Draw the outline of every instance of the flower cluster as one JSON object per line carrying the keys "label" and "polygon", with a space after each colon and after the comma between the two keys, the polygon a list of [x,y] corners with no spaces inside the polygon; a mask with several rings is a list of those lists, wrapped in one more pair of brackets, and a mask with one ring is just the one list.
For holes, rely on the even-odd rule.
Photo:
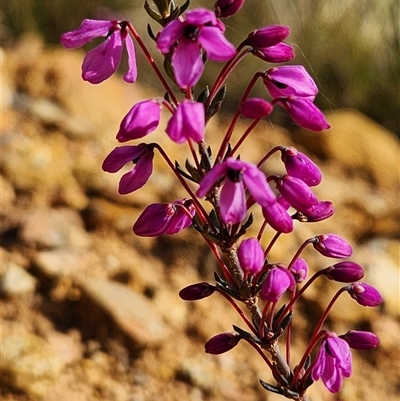
{"label": "flower cluster", "polygon": [[[187,197],[147,206],[132,227],[136,235],[146,237],[177,234],[191,225],[207,243],[221,266],[214,285],[204,282],[189,285],[180,292],[181,298],[188,301],[200,300],[218,292],[238,311],[246,326],[246,330],[233,325],[234,331],[216,335],[205,344],[205,351],[214,354],[226,353],[244,339],[254,347],[271,370],[275,384],[261,383],[265,389],[292,399],[307,400],[306,389],[320,378],[330,392],[339,392],[344,378],[352,374],[352,361],[350,349],[372,349],[379,344],[378,336],[369,332],[351,330],[341,336],[323,328],[327,315],[339,296],[346,291],[361,306],[378,306],[383,300],[374,287],[360,281],[364,274],[362,267],[348,259],[352,254],[352,247],[346,240],[332,233],[316,235],[304,241],[286,264],[272,260],[271,251],[281,235],[291,233],[298,224],[326,220],[334,214],[333,202],[318,199],[312,189],[322,181],[321,171],[309,157],[292,147],[278,145],[266,152],[262,160],[244,161],[239,157],[238,151],[259,121],[272,113],[276,104],[283,107],[294,122],[306,129],[321,131],[330,127],[324,116],[314,103],[319,88],[303,66],[297,65],[268,66],[264,71],[255,72],[242,96],[232,120],[217,149],[210,149],[206,143],[207,122],[221,109],[226,95],[225,81],[247,55],[253,55],[268,63],[283,63],[294,58],[294,49],[283,41],[291,34],[287,26],[275,25],[254,30],[236,47],[224,37],[225,27],[221,19],[235,15],[243,7],[244,0],[218,0],[214,10],[200,8],[187,11],[188,3],[180,7],[170,0],[155,3],[154,9],[145,3],[146,12],[162,27],[157,34],[148,29],[157,49],[164,57],[164,74],[158,67],[133,26],[127,21],[105,21],[85,20],[77,30],[62,35],[61,42],[67,48],[77,48],[99,37],[105,38],[102,43],[87,53],[82,66],[82,78],[96,85],[111,76],[118,69],[125,44],[128,56],[128,70],[123,79],[128,83],[136,82],[137,72],[133,38],[142,51],[167,93],[162,97],[143,100],[133,105],[121,122],[116,138],[120,144],[145,138],[159,128],[162,112],[169,115],[164,131],[174,143],[187,145],[192,161],[186,160],[184,169],[177,161],[173,162],[159,143],[128,144],[116,147],[103,161],[103,170],[114,174],[129,164],[119,183],[119,194],[127,194],[138,190],[151,179],[154,157],[160,155],[187,193]],[[292,368],[290,360],[277,351],[280,335],[290,331],[294,323],[296,303],[319,276],[345,284],[335,294],[318,321],[302,358]],[[322,256],[339,260],[309,277],[308,264],[300,255],[309,244]],[[202,89],[197,87],[207,60],[225,63],[212,85]],[[286,173],[280,175],[267,171],[264,165],[275,153],[279,155]],[[251,120],[248,128],[236,143],[232,143],[232,135],[240,118]],[[258,80],[266,88],[266,99],[248,96]],[[265,229],[275,233],[270,243],[264,247],[262,239]],[[258,230],[258,236],[246,235],[250,226]],[[286,355],[290,355],[290,335],[286,340]],[[250,312],[251,320],[242,312],[245,307]],[[168,84],[165,74],[173,81],[175,88]],[[253,218],[258,208],[260,218]],[[288,300],[279,307],[284,297]]]}

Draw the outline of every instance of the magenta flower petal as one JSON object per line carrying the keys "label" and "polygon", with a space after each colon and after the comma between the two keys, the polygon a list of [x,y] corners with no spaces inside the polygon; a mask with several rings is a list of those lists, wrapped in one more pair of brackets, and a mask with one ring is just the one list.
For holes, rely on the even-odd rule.
{"label": "magenta flower petal", "polygon": [[302,211],[302,214],[306,217],[308,222],[316,222],[324,220],[330,217],[334,214],[335,210],[334,210],[332,202],[328,201],[321,201],[305,210]]}
{"label": "magenta flower petal", "polygon": [[239,247],[237,252],[240,265],[243,271],[248,273],[252,275],[259,273],[262,269],[264,264],[264,252],[257,238],[252,237],[242,241]]}
{"label": "magenta flower petal", "polygon": [[313,242],[313,247],[324,256],[338,259],[350,257],[352,254],[353,250],[350,244],[342,238],[334,234],[323,234],[315,237],[315,242]]}
{"label": "magenta flower petal", "polygon": [[196,194],[200,198],[205,196],[212,188],[214,184],[215,184],[224,176],[228,169],[228,167],[225,163],[221,163],[215,165],[203,178],[197,191]]}
{"label": "magenta flower petal", "polygon": [[[191,199],[184,199],[173,202],[173,206],[175,210],[174,215],[170,219],[167,230],[166,229],[166,234],[175,234],[181,231],[192,224],[192,219],[195,214],[195,208]],[[190,216],[186,213],[187,210],[189,212]]]}
{"label": "magenta flower petal", "polygon": [[344,283],[351,283],[362,279],[364,275],[364,271],[362,267],[356,263],[349,261],[340,262],[324,269],[326,277],[332,280]]}
{"label": "magenta flower petal", "polygon": [[125,74],[123,78],[125,82],[131,83],[136,82],[137,77],[137,73],[136,58],[134,46],[133,41],[131,37],[127,32],[128,31],[123,31],[125,32],[124,37],[128,58],[128,70]]}
{"label": "magenta flower petal", "polygon": [[247,118],[255,119],[259,119],[267,116],[271,114],[273,107],[271,103],[261,98],[247,98],[240,106],[240,110],[243,116]]}
{"label": "magenta flower petal", "polygon": [[291,176],[285,173],[276,183],[279,191],[283,198],[284,198],[289,202],[291,206],[300,211],[306,210],[313,205],[319,203],[316,197],[313,193],[310,188],[305,182],[300,179]]}
{"label": "magenta flower petal", "polygon": [[291,217],[286,210],[281,204],[277,202],[272,203],[262,207],[263,216],[270,226],[277,231],[283,233],[289,233],[293,231],[293,221]]}
{"label": "magenta flower petal", "polygon": [[220,208],[221,216],[224,222],[228,224],[234,224],[239,223],[243,220],[246,215],[247,210],[246,205],[245,191],[243,185],[242,181],[236,182],[229,180],[231,179],[226,179],[224,184],[221,190],[220,197]]}
{"label": "magenta flower petal", "polygon": [[206,282],[202,282],[200,283],[192,284],[180,290],[179,295],[181,299],[188,301],[193,301],[202,299],[211,296],[215,291],[217,287],[213,286]]}
{"label": "magenta flower petal", "polygon": [[129,172],[123,175],[120,181],[119,186],[119,194],[127,194],[135,191],[145,185],[152,173],[153,169],[153,164],[152,162],[154,155],[153,151],[145,149],[142,153],[134,168]]}
{"label": "magenta flower petal", "polygon": [[285,165],[286,170],[289,175],[297,178],[302,180],[309,186],[316,186],[321,182],[322,178],[322,174],[318,166],[310,159],[304,154],[300,152],[296,149],[292,147],[286,147],[281,150],[281,159]]}
{"label": "magenta flower petal", "polygon": [[205,345],[205,352],[211,354],[221,354],[226,352],[230,350],[236,346],[240,342],[241,337],[238,333],[234,332],[230,332],[228,333],[222,333],[215,336],[208,340]]}
{"label": "magenta flower petal", "polygon": [[234,46],[225,38],[222,31],[216,27],[209,27],[207,26],[202,28],[201,33],[199,37],[199,42],[205,50],[207,56],[210,60],[217,61],[227,61],[232,58],[236,54],[236,50]]}
{"label": "magenta flower petal", "polygon": [[162,204],[152,204],[146,207],[137,220],[133,226],[133,230],[136,235],[146,237],[151,237],[160,235],[165,233],[167,227],[169,222],[170,216],[173,212],[171,206],[167,203]]}
{"label": "magenta flower petal", "polygon": [[227,18],[237,13],[242,7],[245,1],[246,0],[218,0],[215,4],[215,13],[217,18]]}
{"label": "magenta flower petal", "polygon": [[82,64],[82,78],[87,81],[93,84],[98,84],[109,78],[117,69],[121,60],[123,48],[121,35],[117,32],[113,32],[104,42],[87,53]]}
{"label": "magenta flower petal", "polygon": [[167,54],[170,52],[171,48],[183,35],[185,26],[183,22],[179,20],[174,20],[167,24],[162,31],[158,34],[156,44],[157,42],[157,47],[163,54]]}
{"label": "magenta flower petal", "polygon": [[315,106],[311,100],[304,98],[296,97],[292,95],[287,98],[279,102],[286,110],[289,115],[294,122],[300,126],[307,129],[318,132],[331,127],[326,120],[322,112]]}
{"label": "magenta flower petal", "polygon": [[203,103],[186,100],[179,104],[175,112],[167,124],[166,132],[173,141],[177,143],[182,143],[190,139],[191,139],[198,143],[204,139],[205,117]]}
{"label": "magenta flower petal", "polygon": [[289,289],[293,289],[295,285],[295,281],[293,276],[284,266],[276,265],[270,269],[266,278],[261,287],[260,296],[263,300],[273,302],[277,302],[285,292]]}
{"label": "magenta flower petal", "polygon": [[108,35],[109,31],[114,25],[114,23],[110,21],[93,20],[89,19],[85,19],[79,28],[73,31],[65,33],[61,36],[60,40],[62,44],[65,48],[78,48],[91,41],[97,37],[104,36],[104,37]]}
{"label": "magenta flower petal", "polygon": [[204,69],[204,63],[203,63],[198,43],[184,39],[182,38],[172,56],[172,65],[174,69],[174,74],[176,82],[181,89],[184,89],[195,86],[202,74]]}
{"label": "magenta flower petal", "polygon": [[302,65],[294,65],[292,66],[286,66],[274,67],[268,70],[264,79],[264,83],[273,98],[286,97],[292,95],[303,98],[306,98],[312,101],[318,93],[318,89],[314,81]]}
{"label": "magenta flower petal", "polygon": [[110,173],[114,173],[120,170],[123,166],[129,162],[134,160],[140,157],[143,151],[147,146],[143,144],[136,146],[123,146],[115,148],[106,158],[102,165],[102,170]]}
{"label": "magenta flower petal", "polygon": [[306,262],[303,258],[297,258],[293,265],[292,264],[291,272],[293,275],[297,283],[301,283],[307,278],[308,272],[308,266]]}
{"label": "magenta flower petal", "polygon": [[368,284],[360,282],[356,282],[350,286],[348,291],[351,297],[356,300],[359,304],[363,306],[374,307],[380,305],[383,301],[382,297],[378,290],[372,286]]}
{"label": "magenta flower petal", "polygon": [[334,333],[327,333],[322,343],[314,364],[311,375],[313,380],[316,381],[321,378],[326,388],[332,393],[336,393],[340,390],[343,381],[343,377],[349,377],[352,372],[352,360],[349,346],[346,341],[340,338]]}
{"label": "magenta flower petal", "polygon": [[274,63],[281,63],[286,62],[292,60],[295,56],[295,52],[293,47],[285,43],[280,43],[276,45],[269,47],[257,49],[253,54],[263,60],[267,62]]}
{"label": "magenta flower petal", "polygon": [[116,137],[119,142],[125,142],[129,140],[141,138],[155,130],[158,126],[161,114],[161,105],[157,100],[149,99],[135,104],[121,122],[119,130]]}
{"label": "magenta flower petal", "polygon": [[193,25],[205,25],[205,24],[213,26],[217,25],[217,19],[214,12],[205,8],[198,8],[186,12],[186,15],[185,13],[187,23]]}
{"label": "magenta flower petal", "polygon": [[290,33],[289,27],[280,25],[273,25],[258,29],[250,33],[244,43],[244,44],[252,47],[256,49],[260,49],[265,48],[276,45],[284,40]]}
{"label": "magenta flower petal", "polygon": [[338,336],[347,342],[351,348],[359,350],[368,350],[376,348],[380,344],[380,340],[378,336],[371,332],[366,331],[362,331],[350,330],[345,334]]}

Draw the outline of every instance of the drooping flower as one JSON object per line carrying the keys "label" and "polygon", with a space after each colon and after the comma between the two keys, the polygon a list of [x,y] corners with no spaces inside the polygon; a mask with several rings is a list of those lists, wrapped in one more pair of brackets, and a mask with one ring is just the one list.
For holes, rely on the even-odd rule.
{"label": "drooping flower", "polygon": [[118,171],[127,163],[132,162],[134,165],[133,169],[123,175],[119,183],[119,194],[127,194],[135,191],[143,186],[148,180],[152,173],[153,167],[152,163],[154,155],[154,145],[140,144],[136,146],[123,146],[115,148],[106,158],[103,163],[102,168],[105,172],[114,173]]}
{"label": "drooping flower", "polygon": [[305,260],[304,259],[299,257],[296,260],[292,266],[291,271],[297,283],[302,283],[306,278],[308,274],[308,266]]}
{"label": "drooping flower", "polygon": [[350,257],[353,251],[351,245],[341,237],[334,234],[323,234],[315,237],[315,242],[313,242],[313,247],[324,256],[338,259]]}
{"label": "drooping flower", "polygon": [[282,206],[282,202],[279,202],[278,198],[277,201],[262,207],[263,216],[270,226],[277,231],[283,233],[289,233],[293,231],[293,222],[292,217],[288,214],[287,210],[290,206],[286,207]]}
{"label": "drooping flower", "polygon": [[261,287],[260,296],[263,300],[273,302],[277,302],[285,292],[289,289],[293,289],[295,285],[295,280],[291,272],[288,271],[284,266],[280,265],[274,265],[268,272],[268,274]]}
{"label": "drooping flower", "polygon": [[350,349],[348,343],[339,337],[335,333],[331,332],[326,334],[322,342],[312,370],[312,378],[315,382],[321,378],[326,388],[332,393],[336,393],[340,390],[343,381],[343,377],[350,377],[352,370],[352,359]]}
{"label": "drooping flower", "polygon": [[178,19],[170,22],[159,34],[157,38],[157,47],[164,55],[172,53],[171,61],[175,76],[176,81],[180,88],[185,89],[189,87],[193,87],[198,81],[203,73],[204,67],[201,48],[206,54],[208,59],[215,61],[226,61],[233,57],[236,53],[235,47],[229,42],[225,38],[223,34],[224,30],[223,24],[218,20],[213,12],[204,8],[199,8],[186,12],[186,20]]}
{"label": "drooping flower", "polygon": [[119,130],[116,137],[119,142],[125,142],[134,139],[139,139],[154,131],[157,127],[159,123],[161,114],[161,104],[155,99],[150,99],[135,104],[121,122]]}
{"label": "drooping flower", "polygon": [[296,209],[300,211],[306,210],[313,205],[319,203],[316,197],[307,184],[302,180],[291,176],[287,174],[273,180],[276,182],[277,188],[284,199],[292,206]]}
{"label": "drooping flower", "polygon": [[275,196],[266,179],[265,175],[258,169],[256,165],[231,158],[227,158],[224,162],[216,165],[210,170],[202,180],[196,194],[199,198],[205,196],[220,179],[224,178],[224,182],[220,194],[220,210],[223,221],[228,224],[236,224],[243,220],[247,212],[245,193],[245,186],[253,197],[256,202],[262,206],[266,206],[275,202]]}
{"label": "drooping flower", "polygon": [[248,273],[252,275],[259,273],[262,269],[264,262],[264,252],[257,238],[252,237],[242,241],[238,249],[238,257],[240,265],[243,271]]}
{"label": "drooping flower", "polygon": [[273,98],[286,97],[292,95],[313,101],[318,92],[318,89],[314,81],[302,65],[289,66],[283,66],[270,68],[266,73],[264,79],[264,83],[267,89]]}
{"label": "drooping flower", "polygon": [[120,63],[123,51],[123,44],[125,43],[128,56],[128,70],[123,78],[126,82],[131,83],[135,82],[137,77],[136,57],[133,42],[131,37],[128,33],[126,21],[108,21],[85,19],[79,28],[73,31],[63,34],[60,39],[65,48],[78,48],[98,37],[106,37],[104,42],[87,53],[82,64],[82,78],[87,81],[93,84],[98,84],[109,78],[116,70]]}
{"label": "drooping flower", "polygon": [[352,298],[356,300],[359,304],[363,306],[374,307],[380,305],[383,301],[382,297],[378,290],[374,287],[366,283],[357,282],[349,286],[348,292]]}
{"label": "drooping flower", "polygon": [[173,141],[180,144],[188,140],[189,138],[198,143],[201,142],[204,138],[205,118],[204,107],[203,103],[190,101],[191,100],[183,100],[178,106],[167,125],[166,132]]}
{"label": "drooping flower", "polygon": [[345,334],[338,336],[347,342],[351,348],[359,350],[368,350],[376,348],[380,344],[380,340],[378,336],[371,332],[367,331],[362,331],[350,330]]}
{"label": "drooping flower", "polygon": [[214,336],[207,341],[205,345],[205,352],[211,354],[221,354],[226,352],[234,348],[238,344],[241,339],[241,337],[238,333],[234,332],[228,332],[226,333],[222,333]]}
{"label": "drooping flower", "polygon": [[133,228],[134,233],[139,236],[148,237],[158,236],[162,234],[175,234],[192,224],[192,217],[196,214],[192,199],[182,199],[169,203],[152,204],[146,207],[134,225]]}
{"label": "drooping flower", "polygon": [[281,105],[286,111],[289,115],[293,121],[301,127],[314,131],[319,132],[325,129],[329,129],[330,127],[324,115],[314,104],[311,100],[303,97],[299,97],[294,95],[291,95],[285,98],[277,98],[277,103]]}
{"label": "drooping flower", "polygon": [[316,222],[324,220],[330,217],[334,214],[335,210],[334,210],[332,202],[328,201],[321,201],[311,206],[307,209],[302,211],[301,221]]}
{"label": "drooping flower", "polygon": [[302,180],[309,186],[316,186],[321,182],[322,178],[322,174],[318,166],[309,158],[304,154],[300,152],[296,149],[292,147],[285,147],[281,149],[281,159],[285,165],[286,170],[289,175],[297,178]]}

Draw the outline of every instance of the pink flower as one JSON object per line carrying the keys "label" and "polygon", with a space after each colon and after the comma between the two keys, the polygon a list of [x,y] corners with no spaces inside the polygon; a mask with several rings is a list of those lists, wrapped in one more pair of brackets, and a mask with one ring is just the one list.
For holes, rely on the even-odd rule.
{"label": "pink flower", "polygon": [[258,49],[253,52],[254,55],[263,60],[270,63],[281,63],[286,62],[292,60],[295,56],[294,48],[287,44],[282,42],[274,46],[267,47]]}
{"label": "pink flower", "polygon": [[226,40],[223,35],[224,29],[223,24],[218,20],[213,12],[204,8],[199,8],[187,12],[185,21],[178,19],[170,22],[159,34],[157,38],[157,48],[164,54],[172,53],[171,61],[175,76],[176,81],[180,88],[185,89],[189,87],[193,87],[199,80],[204,70],[204,66],[201,49],[205,51],[208,59],[215,61],[226,61],[233,57],[236,53],[234,46]]}
{"label": "pink flower", "polygon": [[87,81],[93,84],[98,84],[109,78],[117,69],[121,60],[123,49],[123,43],[125,43],[128,56],[128,71],[124,76],[124,80],[129,83],[135,82],[137,77],[137,72],[135,52],[132,39],[128,33],[126,21],[101,21],[86,19],[77,30],[65,33],[61,37],[61,42],[65,48],[78,48],[98,37],[106,37],[104,42],[87,53],[84,59],[82,67],[82,78]]}
{"label": "pink flower", "polygon": [[296,149],[292,147],[286,147],[281,149],[281,159],[285,165],[286,170],[289,175],[297,178],[302,180],[309,186],[315,186],[319,184],[322,179],[322,175],[320,170],[318,166],[304,154],[300,152]]}
{"label": "pink flower", "polygon": [[262,269],[264,264],[264,252],[259,242],[256,238],[252,237],[242,241],[238,249],[238,257],[242,270],[251,274],[252,275],[259,273]]}
{"label": "pink flower", "polygon": [[338,336],[347,342],[351,348],[359,350],[368,350],[376,348],[380,344],[380,340],[378,336],[371,332],[365,331],[360,331],[350,330],[345,334]]}
{"label": "pink flower", "polygon": [[374,307],[380,305],[383,301],[382,297],[378,290],[374,287],[366,283],[357,282],[350,285],[348,291],[351,297],[356,300],[359,304],[363,306]]}
{"label": "pink flower", "polygon": [[143,186],[148,180],[152,173],[153,167],[152,161],[154,156],[153,145],[141,144],[137,146],[123,146],[115,148],[106,158],[103,163],[102,169],[107,172],[114,173],[120,170],[127,163],[131,162],[135,165],[132,170],[122,176],[119,185],[119,194],[127,194],[135,191]]}
{"label": "pink flower", "polygon": [[291,95],[286,98],[278,99],[278,104],[285,108],[291,119],[301,127],[314,131],[318,132],[331,127],[326,120],[323,114],[314,104],[312,100],[302,97],[298,97],[294,95]]}
{"label": "pink flower", "polygon": [[214,6],[215,8],[215,13],[218,18],[227,18],[237,13],[242,7],[245,1],[246,0],[217,0],[217,1]]}
{"label": "pink flower", "polygon": [[262,49],[277,45],[290,35],[290,31],[289,27],[280,25],[274,25],[270,26],[264,27],[251,32],[248,37],[244,42],[244,44],[252,47],[255,49]]}
{"label": "pink flower", "polygon": [[179,232],[192,224],[192,217],[196,214],[192,199],[182,199],[171,203],[153,204],[147,206],[133,226],[133,230],[136,235],[146,237],[151,237],[163,234],[174,234]]}
{"label": "pink flower", "polygon": [[271,103],[261,98],[247,98],[240,106],[240,110],[243,116],[247,118],[255,119],[259,119],[267,116],[271,114],[273,107]]}
{"label": "pink flower", "polygon": [[313,205],[307,209],[302,211],[302,217],[301,221],[304,221],[304,216],[307,222],[316,222],[324,220],[330,217],[334,214],[335,210],[334,210],[332,202],[328,201],[322,201]]}
{"label": "pink flower", "polygon": [[203,103],[190,101],[191,100],[183,100],[178,106],[167,125],[166,131],[170,138],[177,143],[182,143],[188,140],[189,138],[198,143],[202,141],[204,138],[205,118],[204,107]]}
{"label": "pink flower", "polygon": [[264,215],[265,220],[269,223],[272,228],[279,232],[284,233],[289,233],[293,231],[293,222],[292,218],[288,213],[286,208],[282,205],[278,198],[277,201],[270,204],[262,207],[263,217]]}
{"label": "pink flower", "polygon": [[312,378],[315,382],[321,378],[326,388],[332,393],[336,393],[340,390],[343,381],[343,377],[350,377],[352,370],[352,359],[350,349],[348,343],[344,340],[340,338],[334,333],[327,333],[326,336],[322,342],[320,349],[312,369]]}
{"label": "pink flower", "polygon": [[211,354],[221,354],[226,352],[230,350],[236,346],[240,342],[241,338],[240,334],[233,332],[228,332],[226,333],[222,333],[214,336],[207,341],[205,345],[205,352]]}
{"label": "pink flower", "polygon": [[125,142],[134,139],[139,139],[154,131],[159,124],[161,112],[161,105],[157,100],[149,99],[135,104],[121,122],[120,127],[116,137],[119,142]]}
{"label": "pink flower", "polygon": [[314,237],[313,247],[320,253],[324,256],[334,258],[340,259],[350,257],[352,254],[353,250],[351,245],[341,237],[334,234],[322,234]]}
{"label": "pink flower", "polygon": [[273,302],[277,302],[285,292],[289,289],[293,289],[295,285],[295,280],[291,272],[288,271],[284,266],[280,265],[275,265],[269,270],[266,278],[261,287],[260,296],[263,300]]}
{"label": "pink flower", "polygon": [[294,95],[298,97],[305,98],[313,101],[318,92],[318,89],[314,81],[302,65],[289,65],[287,66],[273,67],[268,70],[264,78],[264,83],[267,89],[273,98],[286,97],[290,95]]}
{"label": "pink flower", "polygon": [[262,206],[266,206],[275,202],[275,196],[266,179],[265,175],[258,169],[256,165],[231,158],[227,158],[225,162],[215,165],[213,169],[208,172],[201,182],[196,194],[200,197],[205,196],[222,177],[224,180],[220,195],[220,206],[221,216],[224,222],[228,224],[234,224],[238,223],[244,219],[247,210],[245,192],[245,185],[255,201]]}

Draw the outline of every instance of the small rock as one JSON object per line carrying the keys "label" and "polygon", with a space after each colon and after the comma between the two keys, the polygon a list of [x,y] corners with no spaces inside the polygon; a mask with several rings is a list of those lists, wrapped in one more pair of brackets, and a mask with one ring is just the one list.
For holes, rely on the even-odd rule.
{"label": "small rock", "polygon": [[34,292],[37,284],[37,280],[33,277],[23,268],[14,263],[10,262],[6,265],[5,263],[3,275],[0,282],[0,293],[9,296],[27,294]]}
{"label": "small rock", "polygon": [[0,374],[6,382],[12,383],[13,387],[18,389],[26,394],[34,400],[42,400],[46,397],[49,387],[53,385],[55,381],[61,372],[63,364],[49,347],[45,340],[31,333],[23,332],[21,333],[15,333],[8,336],[4,336],[0,350],[0,358],[2,362],[0,368]]}
{"label": "small rock", "polygon": [[21,232],[21,237],[22,241],[29,245],[35,245],[40,248],[48,248],[71,247],[86,248],[89,244],[89,238],[84,229],[82,221],[78,213],[72,210],[64,208],[59,209],[39,210],[32,212],[26,214]]}
{"label": "small rock", "polygon": [[[81,289],[88,299],[98,308],[109,317],[116,326],[114,329],[126,335],[133,342],[141,346],[147,346],[156,345],[166,338],[167,334],[167,329],[154,305],[146,298],[142,295],[133,291],[124,285],[107,280],[91,278],[81,284]],[[87,324],[94,325],[91,329],[98,330],[97,326],[100,322],[90,322],[90,311],[83,311]]]}

